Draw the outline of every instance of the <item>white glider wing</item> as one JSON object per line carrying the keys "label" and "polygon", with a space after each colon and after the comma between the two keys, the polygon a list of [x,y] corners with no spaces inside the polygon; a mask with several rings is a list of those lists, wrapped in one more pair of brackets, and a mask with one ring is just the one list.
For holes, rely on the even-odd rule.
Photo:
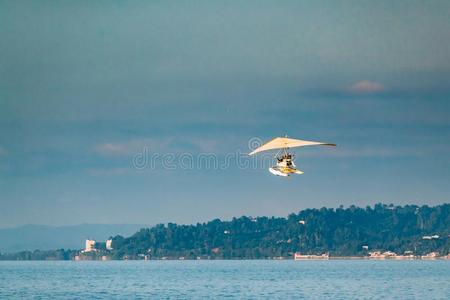
{"label": "white glider wing", "polygon": [[331,146],[336,146],[336,144],[327,143],[311,141],[300,140],[298,139],[293,139],[285,137],[277,137],[272,140],[259,147],[252,151],[252,152],[248,154],[251,155],[264,151],[276,149],[290,148],[306,146],[320,145]]}

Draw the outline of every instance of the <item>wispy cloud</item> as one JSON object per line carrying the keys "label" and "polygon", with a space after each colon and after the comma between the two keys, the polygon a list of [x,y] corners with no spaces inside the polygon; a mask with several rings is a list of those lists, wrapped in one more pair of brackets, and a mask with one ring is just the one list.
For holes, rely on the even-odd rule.
{"label": "wispy cloud", "polygon": [[386,90],[386,86],[382,84],[377,82],[367,80],[363,80],[350,85],[347,89],[347,90],[353,93],[368,94],[382,92]]}
{"label": "wispy cloud", "polygon": [[123,155],[130,154],[134,151],[135,153],[136,149],[132,145],[124,143],[103,143],[105,144],[100,144],[95,146],[94,149],[97,153],[105,155]]}
{"label": "wispy cloud", "polygon": [[0,156],[8,154],[7,153],[7,152],[5,148],[1,146],[0,147]]}
{"label": "wispy cloud", "polygon": [[115,168],[93,168],[87,169],[88,174],[95,176],[104,176],[119,175],[123,175],[131,172],[133,169],[129,167],[117,167]]}
{"label": "wispy cloud", "polygon": [[216,152],[220,150],[223,142],[218,139],[212,138],[207,138],[192,137],[188,138],[143,138],[124,141],[118,141],[99,144],[94,146],[94,151],[102,155],[113,156],[127,156],[142,152],[143,148],[147,148],[152,152],[166,153],[169,152],[173,153],[180,152]]}
{"label": "wispy cloud", "polygon": [[143,138],[141,139],[135,139],[127,141],[111,142],[100,144],[94,146],[94,151],[100,154],[105,155],[116,155],[120,156],[125,155],[132,155],[137,153],[141,151],[145,147],[152,149],[155,151],[160,151],[166,148],[170,141],[169,139],[157,139]]}
{"label": "wispy cloud", "polygon": [[442,153],[446,153],[449,151],[449,147],[445,145],[441,146],[432,146],[416,148],[397,146],[398,147],[390,146],[382,146],[378,145],[374,146],[348,146],[338,145],[338,147],[326,150],[319,151],[315,150],[306,150],[302,152],[300,156],[309,157],[322,157],[326,156],[331,157],[340,157],[345,158],[349,157],[360,158],[372,158],[403,157],[421,157],[425,155],[430,155]]}

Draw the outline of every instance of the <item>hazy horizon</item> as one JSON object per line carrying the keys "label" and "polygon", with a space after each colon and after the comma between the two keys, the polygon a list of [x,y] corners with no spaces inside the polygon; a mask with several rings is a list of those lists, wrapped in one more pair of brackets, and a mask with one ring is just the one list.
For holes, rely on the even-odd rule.
{"label": "hazy horizon", "polygon": [[[234,218],[247,217],[257,218],[258,217],[283,217],[287,218],[292,213],[296,214],[303,210],[308,209],[319,209],[323,208],[332,209],[336,209],[340,206],[332,207],[318,206],[316,207],[306,207],[299,210],[288,212],[287,214],[283,215],[268,214],[264,215],[237,215],[223,218],[217,217],[213,217],[209,219],[199,220],[195,220],[191,222],[176,222],[172,220],[167,220],[152,224],[140,223],[91,223],[87,222],[77,223],[52,224],[42,223],[29,223],[12,226],[0,227],[0,230],[16,229],[30,226],[31,227],[48,227],[52,228],[69,227],[75,227],[85,225],[108,225],[119,226],[123,225],[126,226],[130,225],[143,226],[146,228],[150,228],[159,224],[165,224],[172,223],[180,225],[194,225],[198,223],[206,223],[214,220],[215,219],[219,219],[222,221],[230,221]],[[372,207],[377,204],[400,206],[410,205],[415,206],[427,205],[427,204],[406,203],[401,205],[394,203],[383,203],[379,202],[368,205],[359,205],[351,204],[342,207],[345,209],[353,205],[360,208],[365,208],[368,206]],[[443,204],[447,204],[449,202],[436,203],[438,204],[429,205],[431,207],[438,206]]]}
{"label": "hazy horizon", "polygon": [[[433,205],[450,202],[450,1],[396,1],[276,1],[215,2],[205,1],[157,2],[87,1],[65,2],[41,1],[1,1],[0,6],[0,211],[0,228],[32,224],[60,225],[85,223],[122,224],[192,223],[243,216],[284,216],[305,208],[372,205],[378,203]],[[286,179],[273,176],[267,170],[267,161],[260,155],[251,162],[266,162],[262,167],[241,167],[234,159],[246,161],[250,141],[264,141],[286,134],[293,138],[338,143],[336,148],[314,147],[295,150],[297,165],[305,174]],[[203,154],[212,154],[219,163],[232,156],[226,167],[182,167],[179,160],[172,169],[163,162],[139,164],[144,154],[186,156],[195,161]]]}

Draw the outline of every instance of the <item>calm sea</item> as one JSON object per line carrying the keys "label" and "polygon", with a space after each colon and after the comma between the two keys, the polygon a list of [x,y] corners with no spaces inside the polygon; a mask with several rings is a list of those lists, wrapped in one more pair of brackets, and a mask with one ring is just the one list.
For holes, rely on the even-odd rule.
{"label": "calm sea", "polygon": [[53,262],[0,262],[0,299],[37,299],[74,298],[97,299],[109,298],[124,299],[173,298],[177,299],[198,298],[291,299],[307,298],[318,299],[450,299],[450,261],[359,261],[341,260],[319,261],[288,261],[249,260],[245,261],[132,261],[80,262],[69,261]]}

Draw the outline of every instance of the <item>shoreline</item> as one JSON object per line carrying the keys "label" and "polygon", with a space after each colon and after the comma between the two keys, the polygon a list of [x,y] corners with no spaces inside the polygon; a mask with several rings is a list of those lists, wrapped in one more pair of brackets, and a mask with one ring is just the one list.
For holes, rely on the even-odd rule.
{"label": "shoreline", "polygon": [[202,259],[191,259],[185,258],[181,259],[177,258],[169,258],[141,259],[97,259],[84,259],[80,260],[72,259],[61,259],[23,260],[0,260],[0,262],[16,262],[39,261],[45,261],[49,262],[60,261],[87,262],[86,261],[106,262],[115,261],[264,261],[318,261],[341,260],[353,260],[376,261],[425,261],[446,260],[450,260],[450,257],[446,256],[429,258],[414,257],[414,258],[409,257],[407,258],[376,258],[353,256],[331,256],[328,258],[311,258],[295,259],[291,257],[263,258],[224,258]]}

